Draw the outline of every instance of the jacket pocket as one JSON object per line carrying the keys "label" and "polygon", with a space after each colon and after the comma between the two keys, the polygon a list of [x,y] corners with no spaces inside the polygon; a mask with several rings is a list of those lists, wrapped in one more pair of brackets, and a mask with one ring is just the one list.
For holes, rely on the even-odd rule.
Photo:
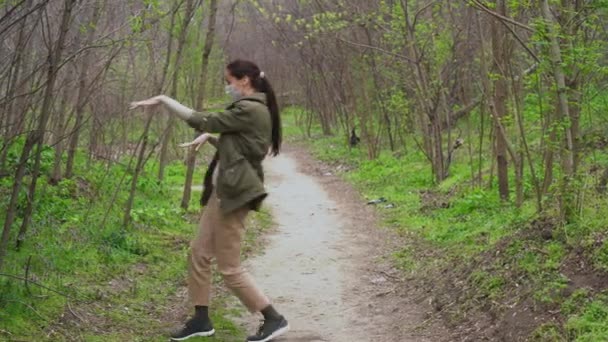
{"label": "jacket pocket", "polygon": [[[223,170],[223,174],[218,182],[218,187],[222,187],[222,191],[227,197],[234,198],[239,196],[239,195],[256,186],[257,182],[259,182],[257,174],[249,162],[243,157],[232,162]],[[219,167],[222,167],[221,163]]]}

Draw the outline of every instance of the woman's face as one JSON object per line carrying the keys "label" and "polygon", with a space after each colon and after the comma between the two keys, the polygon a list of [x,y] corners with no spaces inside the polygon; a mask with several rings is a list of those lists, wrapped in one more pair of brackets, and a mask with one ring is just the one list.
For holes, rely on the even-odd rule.
{"label": "woman's face", "polygon": [[249,77],[246,76],[241,79],[240,80],[233,76],[227,68],[225,71],[225,80],[227,84],[233,86],[236,91],[243,95],[250,95],[253,91]]}

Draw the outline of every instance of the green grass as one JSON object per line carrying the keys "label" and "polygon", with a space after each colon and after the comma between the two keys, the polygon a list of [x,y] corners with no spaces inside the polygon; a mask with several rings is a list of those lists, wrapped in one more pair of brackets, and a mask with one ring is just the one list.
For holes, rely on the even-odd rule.
{"label": "green grass", "polygon": [[[76,177],[53,186],[47,183],[46,177],[39,178],[39,194],[36,200],[36,211],[24,245],[20,250],[10,249],[3,273],[23,277],[27,274],[30,283],[26,285],[22,280],[0,276],[0,340],[56,341],[71,340],[96,341],[165,341],[169,330],[189,312],[181,292],[184,286],[187,270],[186,259],[190,240],[196,232],[198,219],[200,191],[194,191],[188,212],[179,208],[185,170],[184,164],[178,161],[166,167],[166,181],[160,184],[156,181],[157,165],[148,164],[138,183],[137,195],[132,212],[133,224],[125,229],[121,225],[131,177],[124,165],[116,164],[109,166],[95,162],[89,168],[82,155],[78,155]],[[238,315],[238,311],[226,309],[225,297],[219,296],[212,305],[212,316],[218,335],[209,341],[241,341],[245,333],[229,318]],[[251,253],[260,234],[271,225],[270,215],[264,211],[250,216],[243,254]],[[0,180],[0,201],[6,201],[12,183],[9,178]],[[194,184],[201,184],[204,166],[196,168]],[[48,170],[53,160],[45,150],[44,168]],[[20,222],[16,222],[11,238],[13,243]],[[35,284],[57,290],[61,295]],[[20,205],[24,205],[26,198],[24,193]],[[121,162],[128,165],[128,159]]]}
{"label": "green grass", "polygon": [[[383,204],[377,206],[384,224],[408,237],[412,242],[394,254],[394,263],[411,278],[428,279],[441,291],[442,283],[450,283],[450,279],[444,280],[445,274],[454,277],[467,292],[451,299],[466,310],[479,306],[480,297],[490,305],[498,316],[507,309],[507,303],[514,298],[531,298],[531,310],[563,312],[564,325],[542,324],[528,337],[540,341],[593,341],[608,340],[607,303],[605,298],[588,289],[571,289],[569,279],[562,274],[562,267],[568,258],[585,258],[598,270],[608,271],[607,198],[596,194],[593,188],[594,174],[580,180],[584,190],[584,204],[572,223],[563,227],[554,227],[551,239],[541,238],[541,228],[534,226],[534,220],[539,219],[536,209],[530,175],[526,174],[524,186],[526,196],[523,205],[518,208],[511,202],[499,201],[496,180],[488,188],[489,156],[483,156],[481,167],[485,175],[480,186],[473,184],[472,174],[477,175],[478,157],[470,159],[465,151],[457,151],[448,179],[438,184],[434,183],[430,165],[425,156],[416,149],[402,149],[395,154],[383,149],[376,159],[368,160],[365,145],[350,149],[343,136],[323,136],[318,125],[313,125],[309,138],[295,123],[295,117],[304,115],[298,108],[284,110],[285,134],[288,141],[305,145],[317,158],[334,166],[347,165],[349,171],[342,172],[343,178],[352,183],[367,200],[382,197],[395,204],[395,208],[385,208]],[[605,156],[595,155],[584,161],[583,166],[594,164],[608,165]],[[541,133],[531,129],[528,139],[533,149]],[[473,151],[477,148],[479,138],[472,135]],[[572,252],[576,250],[583,250],[581,256]],[[454,316],[463,316],[455,309]],[[546,215],[553,214],[550,207]],[[580,304],[578,311],[572,308]]]}
{"label": "green grass", "polygon": [[597,297],[594,301],[583,307],[580,313],[574,315],[569,318],[566,324],[569,339],[575,339],[579,341],[589,342],[594,341],[604,341],[608,340],[608,297],[604,295]]}

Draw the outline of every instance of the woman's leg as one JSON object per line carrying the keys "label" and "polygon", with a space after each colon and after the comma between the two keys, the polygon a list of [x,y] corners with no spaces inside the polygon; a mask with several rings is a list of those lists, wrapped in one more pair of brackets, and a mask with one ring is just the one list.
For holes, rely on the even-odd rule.
{"label": "woman's leg", "polygon": [[212,277],[211,265],[214,254],[213,237],[218,227],[220,217],[219,206],[215,195],[212,195],[207,205],[204,209],[199,224],[199,231],[196,237],[191,243],[191,248],[189,262],[188,290],[191,304],[195,306],[209,306]]}
{"label": "woman's leg", "polygon": [[189,264],[188,289],[190,301],[195,308],[195,312],[194,317],[187,322],[183,328],[173,333],[171,337],[173,341],[182,341],[197,336],[210,336],[215,333],[208,314],[208,308],[210,300],[210,294],[212,278],[211,265],[214,252],[213,239],[214,231],[218,225],[219,217],[219,206],[216,199],[213,195],[203,211],[199,224],[199,231],[196,237],[191,243],[191,248],[189,258]]}
{"label": "woman's leg", "polygon": [[249,210],[247,209],[241,209],[226,215],[220,214],[222,224],[218,225],[213,237],[219,271],[223,276],[225,283],[247,308],[251,313],[260,312],[264,317],[264,322],[256,334],[248,337],[247,341],[256,342],[264,342],[269,341],[285,333],[289,330],[289,326],[285,318],[278,313],[273,307],[268,299],[255,284],[251,276],[242,268],[240,254],[242,238],[244,233],[244,221]]}
{"label": "woman's leg", "polygon": [[255,284],[251,276],[242,268],[240,255],[242,238],[245,230],[244,221],[249,210],[245,208],[226,214],[220,213],[220,222],[213,237],[213,243],[219,271],[222,275],[226,285],[240,300],[247,308],[251,312],[259,312],[270,304],[269,300]]}

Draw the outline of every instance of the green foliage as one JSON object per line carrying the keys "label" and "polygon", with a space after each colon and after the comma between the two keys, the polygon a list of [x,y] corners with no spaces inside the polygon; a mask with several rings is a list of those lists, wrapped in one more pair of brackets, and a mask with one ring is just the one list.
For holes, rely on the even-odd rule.
{"label": "green foliage", "polygon": [[395,253],[394,256],[397,265],[402,271],[411,273],[417,270],[418,265],[416,261],[416,257],[413,254],[411,250],[405,248]]}
{"label": "green foliage", "polygon": [[532,333],[530,337],[530,341],[539,342],[544,342],[548,341],[555,342],[564,342],[568,341],[563,335],[559,327],[552,323],[547,323],[549,324],[544,324],[540,326]]}
{"label": "green foliage", "polygon": [[583,288],[582,289],[578,289],[571,294],[569,298],[564,301],[561,306],[561,310],[567,315],[571,315],[578,314],[590,303],[590,290]]}
{"label": "green foliage", "polygon": [[569,280],[564,276],[552,275],[548,275],[546,280],[543,281],[543,286],[538,288],[534,293],[533,297],[537,302],[545,304],[559,304],[563,299],[562,294],[563,290],[567,289]]}
{"label": "green foliage", "polygon": [[593,254],[593,259],[597,267],[605,271],[608,271],[608,240],[606,240],[601,243],[600,248],[594,249]]}
{"label": "green foliage", "polygon": [[[25,340],[148,341],[165,341],[169,322],[156,319],[165,316],[174,304],[177,289],[182,286],[185,273],[188,243],[194,232],[200,190],[194,191],[191,211],[183,212],[179,207],[186,167],[179,161],[167,167],[167,182],[160,184],[156,181],[156,165],[149,163],[139,179],[136,200],[132,209],[133,225],[124,229],[122,222],[131,174],[128,160],[107,165],[94,161],[88,167],[85,156],[79,153],[76,157],[75,177],[51,186],[44,175],[38,179],[39,191],[35,204],[35,213],[24,244],[19,251],[10,248],[4,272],[21,277],[27,274],[32,281],[27,287],[22,280],[0,276],[0,340],[7,331],[12,338]],[[219,308],[212,313],[218,334],[217,341],[234,341],[243,339],[243,334],[237,326],[225,317],[237,313]],[[59,317],[66,314],[68,302],[77,313],[86,312],[86,316],[95,317],[100,332],[83,331],[68,321],[58,325]],[[247,233],[245,248],[251,250],[259,234],[270,225],[270,218],[261,214],[256,216]],[[43,155],[43,164],[48,170],[52,164],[53,155],[46,146]],[[0,193],[6,193],[12,184],[11,179],[1,179]],[[34,281],[44,286],[69,295],[70,299],[35,285]],[[202,182],[202,172],[197,168],[195,183]],[[10,237],[11,247],[16,237],[17,226]],[[223,299],[213,305],[221,308]],[[20,149],[18,143],[11,148]]]}
{"label": "green foliage", "polygon": [[608,340],[608,297],[602,295],[582,309],[581,313],[570,318],[566,324],[569,339],[582,342],[601,341]]}
{"label": "green foliage", "polygon": [[[6,162],[8,170],[12,170],[16,169],[19,163],[21,156],[21,152],[26,142],[26,137],[23,135],[18,137],[11,141],[8,147],[7,158]],[[42,173],[47,172],[52,166],[54,158],[54,152],[51,147],[43,144],[41,154],[40,168]],[[30,157],[26,162],[26,173],[31,173],[33,170],[35,159]]]}
{"label": "green foliage", "polygon": [[452,213],[457,216],[470,214],[477,211],[490,212],[497,209],[502,205],[494,194],[486,190],[476,188],[466,194],[459,200],[454,202],[454,204],[451,209]]}
{"label": "green foliage", "polygon": [[135,33],[138,33],[142,31],[143,25],[143,20],[141,16],[137,15],[136,16],[132,16],[129,21],[131,30]]}

